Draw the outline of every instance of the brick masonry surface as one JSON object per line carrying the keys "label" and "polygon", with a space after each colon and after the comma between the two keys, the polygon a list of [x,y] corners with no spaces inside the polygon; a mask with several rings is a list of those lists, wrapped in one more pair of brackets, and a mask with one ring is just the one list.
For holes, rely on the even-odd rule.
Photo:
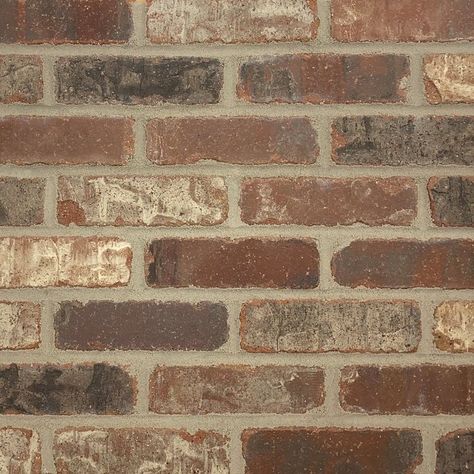
{"label": "brick masonry surface", "polygon": [[474,465],[474,0],[0,0],[0,474],[473,474]]}

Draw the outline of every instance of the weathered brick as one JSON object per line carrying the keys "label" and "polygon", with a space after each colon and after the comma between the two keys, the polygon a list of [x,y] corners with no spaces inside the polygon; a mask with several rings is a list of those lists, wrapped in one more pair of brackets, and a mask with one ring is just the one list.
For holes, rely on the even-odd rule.
{"label": "weathered brick", "polygon": [[387,1],[373,0],[332,0],[332,36],[339,41],[394,41],[405,42],[470,40],[474,39],[474,21],[472,0],[407,0]]}
{"label": "weathered brick", "polygon": [[474,103],[474,55],[452,54],[441,54],[424,57],[424,80],[426,96],[429,102],[433,104],[448,103]]}
{"label": "weathered brick", "polygon": [[17,226],[25,226],[39,224],[43,223],[44,213],[44,204],[45,182],[43,179],[23,179],[12,177],[0,177],[0,226],[4,225]]}
{"label": "weathered brick", "polygon": [[40,340],[40,327],[41,307],[37,304],[26,302],[0,302],[0,349],[14,349],[12,350],[38,348]]}
{"label": "weathered brick", "polygon": [[434,316],[435,320],[435,325],[433,331],[436,347],[442,351],[455,352],[474,352],[474,301],[447,301],[439,305],[435,310]]}
{"label": "weathered brick", "polygon": [[210,42],[237,43],[281,41],[307,41],[316,37],[318,24],[316,8],[316,0],[293,0],[289,2],[276,2],[272,0],[248,0],[244,2],[237,0],[218,0],[210,2],[203,2],[199,0],[183,0],[178,4],[173,0],[148,0],[148,10],[147,17],[148,35],[153,43],[197,43]]}
{"label": "weathered brick", "polygon": [[97,363],[95,364],[69,365],[20,365],[0,366],[0,414],[61,415],[90,414],[104,415],[132,413],[136,396],[136,381],[125,371],[120,367]]}
{"label": "weathered brick", "polygon": [[241,309],[241,347],[250,352],[327,352],[331,351],[348,352],[412,352],[417,349],[421,336],[421,313],[418,305],[412,301],[364,301],[348,300],[332,301],[310,300],[262,300],[247,302]]}
{"label": "weathered brick", "polygon": [[271,288],[315,288],[319,281],[319,256],[315,241],[307,239],[300,240],[240,239],[162,239],[151,242],[145,257],[147,284],[156,287],[189,287],[248,288],[252,287]]}
{"label": "weathered brick", "polygon": [[474,177],[450,176],[452,177],[433,177],[429,180],[428,189],[430,198],[432,218],[435,224],[439,226],[457,226],[474,227]]}
{"label": "weathered brick", "polygon": [[278,163],[307,164],[314,163],[319,153],[316,134],[308,118],[225,117],[207,118],[193,118],[171,118],[150,120],[147,126],[147,155],[150,160],[160,165],[181,164],[190,164],[205,160],[236,164],[263,164]]}
{"label": "weathered brick", "polygon": [[172,176],[148,177],[135,177],[101,176],[89,177],[77,176],[72,177],[60,177],[58,185],[58,220],[60,224],[93,225],[156,225],[169,226],[192,225],[216,225],[225,221],[228,213],[227,189],[224,178],[218,177]]}
{"label": "weathered brick", "polygon": [[213,104],[218,102],[223,80],[223,66],[218,60],[214,59],[184,57],[180,58],[106,57],[97,58],[83,57],[68,57],[57,60],[55,67],[57,86],[57,100],[62,103],[73,104],[136,104],[154,105],[166,102],[177,104]]}
{"label": "weathered brick", "polygon": [[2,12],[3,18],[0,22],[0,42],[13,43],[51,43],[55,44],[72,43],[101,43],[125,43],[131,35],[132,23],[130,6],[128,0],[2,0]]}
{"label": "weathered brick", "polygon": [[97,237],[26,237],[10,238],[0,238],[0,288],[45,287],[77,286],[82,287],[102,287],[123,286],[127,284],[130,278],[132,254],[130,243],[115,238]]}
{"label": "weathered brick", "polygon": [[375,226],[387,224],[396,225],[409,225],[413,223],[417,210],[417,190],[415,180],[408,178],[365,178],[343,179],[304,177],[297,178],[251,178],[244,180],[241,186],[240,208],[242,221],[249,224],[286,224],[335,226],[359,223]]}
{"label": "weathered brick", "polygon": [[36,56],[4,55],[6,56],[0,56],[0,103],[37,103],[42,99],[43,95],[42,62],[40,58]]}
{"label": "weathered brick", "polygon": [[9,116],[0,118],[0,163],[13,163],[23,165],[39,163],[46,164],[99,164],[116,165],[125,164],[133,152],[133,121],[129,119],[115,118],[80,117],[45,117],[23,116]]}
{"label": "weathered brick", "polygon": [[474,165],[474,118],[457,116],[431,117],[401,117],[371,116],[357,117],[340,117],[333,122],[332,133],[332,140],[333,160],[339,164],[348,165],[398,166],[417,165]]}
{"label": "weathered brick", "polygon": [[432,365],[425,365],[401,367],[397,366],[378,367],[374,366],[359,366],[345,367],[341,372],[340,395],[341,406],[347,411],[374,414],[389,414],[432,415],[445,414],[470,415],[474,414],[474,399],[472,395],[474,376],[474,365],[468,366],[464,365],[454,366]]}
{"label": "weathered brick", "polygon": [[207,431],[198,431],[193,434],[183,430],[132,428],[118,429],[80,428],[68,428],[55,433],[53,450],[56,470],[57,474],[113,473],[122,474],[159,472],[163,474],[185,473],[216,474],[230,474],[229,459],[229,439],[218,433]]}
{"label": "weathered brick", "polygon": [[422,461],[422,440],[419,431],[403,429],[386,429],[382,430],[370,429],[361,430],[334,428],[275,428],[273,429],[253,429],[244,431],[242,436],[243,450],[246,465],[245,474],[291,474],[295,473],[354,474],[358,473],[411,474]]}
{"label": "weathered brick", "polygon": [[474,431],[470,430],[460,430],[449,433],[441,438],[436,443],[436,448],[437,452],[436,461],[436,474],[468,474],[474,472]]}
{"label": "weathered brick", "polygon": [[7,474],[41,474],[41,463],[40,442],[38,432],[27,429],[5,427],[7,428],[0,428],[0,472]]}
{"label": "weathered brick", "polygon": [[259,103],[269,103],[273,102],[322,104],[328,103],[397,103],[406,101],[406,89],[409,66],[407,57],[392,55],[343,55],[300,54],[252,59],[243,64],[240,69],[240,78],[238,86],[238,95],[243,100]]}
{"label": "weathered brick", "polygon": [[321,369],[312,367],[292,366],[266,366],[252,367],[244,365],[222,365],[207,367],[198,366],[186,367],[157,367],[150,379],[150,409],[156,413],[167,414],[249,413],[305,413],[320,406],[324,400],[324,375]]}
{"label": "weathered brick", "polygon": [[82,350],[214,350],[223,345],[228,339],[227,309],[223,304],[217,303],[202,302],[195,304],[180,302],[129,301],[117,303],[109,301],[93,301],[85,304],[77,302],[62,302],[55,318],[56,346],[61,349]]}
{"label": "weathered brick", "polygon": [[474,288],[474,240],[433,240],[425,241],[402,239],[396,240],[362,240],[353,242],[348,246],[336,253],[332,260],[332,272],[337,283],[344,286],[374,288],[412,288],[416,287],[458,289],[469,289]]}

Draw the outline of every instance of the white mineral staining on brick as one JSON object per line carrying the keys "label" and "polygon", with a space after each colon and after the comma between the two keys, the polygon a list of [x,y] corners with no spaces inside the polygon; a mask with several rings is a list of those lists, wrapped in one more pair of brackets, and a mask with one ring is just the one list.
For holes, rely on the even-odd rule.
{"label": "white mineral staining on brick", "polygon": [[39,441],[39,437],[37,433],[26,429],[4,428],[0,430],[0,474],[40,474],[41,470],[41,462]]}
{"label": "white mineral staining on brick", "polygon": [[32,303],[12,303],[0,302],[0,349],[25,349],[38,347],[40,338],[39,332],[40,326],[40,306]]}
{"label": "white mineral staining on brick", "polygon": [[130,276],[130,267],[132,255],[130,243],[112,238],[78,238],[70,237],[26,238],[6,238],[0,239],[0,288],[65,286],[100,287],[125,285],[128,281]]}
{"label": "white mineral staining on brick", "polygon": [[459,352],[474,352],[474,302],[463,301],[457,302],[445,302],[438,306],[435,311],[435,322],[434,334],[437,348],[444,351]]}

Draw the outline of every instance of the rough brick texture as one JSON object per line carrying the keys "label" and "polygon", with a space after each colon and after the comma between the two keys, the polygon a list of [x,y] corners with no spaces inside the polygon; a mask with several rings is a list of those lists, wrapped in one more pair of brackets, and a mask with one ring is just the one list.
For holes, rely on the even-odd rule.
{"label": "rough brick texture", "polygon": [[436,474],[466,474],[474,470],[474,431],[464,430],[459,430],[454,432],[449,433],[441,438],[436,443],[437,452],[436,465]]}
{"label": "rough brick texture", "polygon": [[6,56],[0,56],[0,103],[37,103],[42,99],[43,95],[42,62],[40,58],[36,56],[4,55]]}
{"label": "rough brick texture", "polygon": [[0,471],[6,474],[41,474],[41,463],[40,442],[38,433],[29,429],[11,428],[0,428]]}
{"label": "rough brick texture", "polygon": [[13,349],[13,350],[38,348],[40,341],[40,328],[41,308],[39,304],[24,302],[0,302],[0,349]]}

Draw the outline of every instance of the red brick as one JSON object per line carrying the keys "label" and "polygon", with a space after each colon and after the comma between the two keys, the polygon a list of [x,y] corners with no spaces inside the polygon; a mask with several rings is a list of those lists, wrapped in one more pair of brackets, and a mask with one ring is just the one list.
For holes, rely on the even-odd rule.
{"label": "red brick", "polygon": [[411,288],[420,287],[431,288],[464,289],[474,288],[474,240],[435,240],[423,241],[399,239],[397,240],[367,240],[355,241],[335,254],[332,260],[332,272],[337,283],[344,286],[374,288]]}
{"label": "red brick", "polygon": [[46,164],[93,164],[116,165],[125,164],[133,152],[133,121],[129,119],[115,118],[75,117],[45,117],[23,116],[10,116],[0,118],[0,163],[13,163],[23,165],[39,163]]}
{"label": "red brick", "polygon": [[391,1],[369,0],[332,0],[332,36],[339,41],[395,41],[404,42],[470,40],[474,40],[474,24],[473,5],[471,0],[403,0]]}
{"label": "red brick", "polygon": [[7,474],[41,474],[41,457],[39,436],[37,432],[27,429],[5,427],[7,428],[0,428],[0,472]]}
{"label": "red brick", "polygon": [[319,283],[319,256],[315,241],[307,239],[275,240],[255,239],[164,239],[151,242],[145,257],[147,283],[152,286],[161,288],[165,287],[238,288],[258,287],[263,288],[315,288]]}
{"label": "red brick", "polygon": [[4,55],[0,57],[0,103],[37,103],[43,98],[43,81],[42,62],[40,58],[36,56],[10,55]]}
{"label": "red brick", "polygon": [[343,409],[347,411],[374,414],[438,415],[439,414],[464,415],[474,415],[474,398],[472,397],[474,380],[474,365],[468,366],[464,365],[454,366],[432,365],[424,365],[403,367],[397,366],[378,367],[374,366],[360,366],[346,367],[342,370],[340,388],[340,399]]}
{"label": "red brick", "polygon": [[293,474],[297,473],[346,474],[366,473],[375,474],[412,474],[422,460],[422,439],[419,431],[403,429],[386,429],[382,430],[372,429],[357,430],[353,429],[329,428],[277,428],[273,429],[253,429],[244,431],[242,436],[243,454],[246,463],[245,474]]}
{"label": "red brick", "polygon": [[315,131],[308,118],[280,118],[238,117],[192,118],[177,118],[155,119],[148,122],[147,129],[147,155],[150,160],[160,165],[183,164],[191,164],[206,160],[212,160],[226,163],[250,165],[255,164],[285,163],[306,164],[314,163],[319,153]]}
{"label": "red brick", "polygon": [[360,223],[374,226],[387,224],[396,225],[411,225],[416,215],[417,199],[417,189],[414,180],[407,178],[364,178],[342,179],[302,177],[298,178],[248,178],[242,183],[240,204],[242,221],[249,224],[277,224],[322,225],[333,226]]}
{"label": "red brick", "polygon": [[406,101],[406,89],[409,72],[408,58],[404,56],[388,55],[344,55],[299,54],[260,58],[249,60],[241,66],[239,76],[238,97],[249,102],[264,103],[307,103],[311,104],[338,103],[398,103]]}
{"label": "red brick", "polygon": [[12,350],[29,349],[38,348],[40,341],[40,329],[41,305],[28,302],[0,302],[0,349],[8,349]]}
{"label": "red brick", "polygon": [[436,467],[435,474],[468,474],[474,472],[474,430],[458,430],[448,434],[437,440],[436,445],[437,456],[436,457]]}
{"label": "red brick", "polygon": [[321,405],[324,400],[324,375],[322,370],[318,368],[295,366],[265,366],[253,367],[242,365],[234,366],[222,365],[211,367],[157,367],[150,379],[150,409],[154,412],[162,414],[196,414],[223,413],[306,413]]}

